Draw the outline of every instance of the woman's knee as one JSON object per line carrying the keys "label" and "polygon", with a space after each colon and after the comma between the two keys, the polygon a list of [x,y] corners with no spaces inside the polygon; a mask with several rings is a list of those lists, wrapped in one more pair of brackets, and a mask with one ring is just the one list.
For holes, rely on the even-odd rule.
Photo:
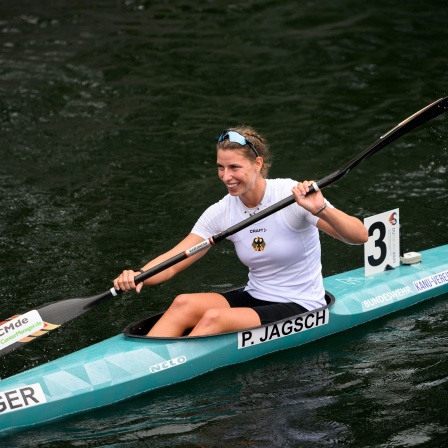
{"label": "woman's knee", "polygon": [[182,309],[188,307],[191,303],[191,295],[187,294],[180,294],[174,299],[171,305],[172,308],[178,308]]}
{"label": "woman's knee", "polygon": [[173,313],[180,317],[189,318],[197,314],[197,308],[195,304],[196,302],[192,294],[181,294],[176,297],[169,308],[170,313]]}
{"label": "woman's knee", "polygon": [[219,309],[210,309],[205,312],[200,320],[199,324],[203,328],[207,328],[212,329],[216,331],[219,331],[222,325],[223,318],[222,313],[223,315],[223,310]]}

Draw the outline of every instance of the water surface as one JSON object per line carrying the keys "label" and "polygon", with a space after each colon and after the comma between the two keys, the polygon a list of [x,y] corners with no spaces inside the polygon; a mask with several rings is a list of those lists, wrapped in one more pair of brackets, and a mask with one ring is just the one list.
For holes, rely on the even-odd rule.
{"label": "water surface", "polygon": [[[240,123],[251,124],[267,137],[275,157],[271,177],[321,178],[338,168],[396,124],[432,101],[447,95],[446,57],[448,10],[444,2],[382,1],[367,4],[354,1],[248,1],[232,3],[221,1],[32,1],[18,0],[0,5],[0,276],[0,309],[3,318],[54,300],[95,294],[110,288],[110,281],[125,267],[138,267],[185,236],[203,210],[226,193],[215,177],[214,139],[226,127]],[[4,439],[2,446],[58,447],[63,446],[158,447],[271,446],[442,447],[448,443],[447,432],[447,296],[326,340],[227,369],[111,407]],[[447,214],[448,116],[442,116],[397,141],[329,188],[325,194],[335,205],[361,218],[399,207],[403,226],[405,250],[420,250],[447,243],[445,218]],[[166,284],[115,299],[32,345],[1,359],[0,376],[5,377],[112,336],[138,317],[165,309],[176,294],[185,291],[222,290],[244,283],[247,275],[228,244],[221,243],[187,273]],[[324,276],[358,267],[364,262],[362,248],[344,245],[323,236]]]}

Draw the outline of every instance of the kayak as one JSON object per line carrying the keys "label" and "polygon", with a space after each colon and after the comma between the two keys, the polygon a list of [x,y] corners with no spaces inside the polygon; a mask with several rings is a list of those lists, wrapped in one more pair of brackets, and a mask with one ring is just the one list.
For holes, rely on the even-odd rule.
{"label": "kayak", "polygon": [[327,306],[281,321],[241,331],[209,336],[169,338],[150,338],[145,335],[162,314],[156,315],[129,325],[123,333],[63,357],[0,381],[0,434],[7,434],[101,407],[199,376],[215,369],[251,360],[281,350],[294,348],[365,323],[448,292],[448,244],[421,252],[421,261],[414,264],[402,264],[396,268],[366,277],[362,268],[326,277],[324,282]]}

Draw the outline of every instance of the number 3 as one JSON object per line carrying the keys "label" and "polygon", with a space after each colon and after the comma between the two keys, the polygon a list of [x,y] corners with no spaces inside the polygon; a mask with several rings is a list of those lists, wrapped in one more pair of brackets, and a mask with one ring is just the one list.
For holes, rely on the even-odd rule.
{"label": "number 3", "polygon": [[374,235],[375,230],[379,230],[379,235],[377,239],[375,239],[375,247],[380,249],[380,254],[378,258],[376,258],[372,255],[368,256],[368,263],[372,266],[376,267],[382,264],[386,258],[387,254],[387,246],[384,240],[386,233],[386,228],[384,223],[380,221],[376,221],[370,226],[368,230],[369,237]]}

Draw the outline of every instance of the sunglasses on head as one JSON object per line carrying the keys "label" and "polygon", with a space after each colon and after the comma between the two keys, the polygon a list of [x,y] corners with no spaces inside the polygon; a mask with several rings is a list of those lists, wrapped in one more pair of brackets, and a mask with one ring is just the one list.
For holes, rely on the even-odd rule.
{"label": "sunglasses on head", "polygon": [[257,157],[259,157],[259,154],[254,145],[242,135],[235,131],[229,130],[225,130],[227,131],[222,132],[218,139],[218,143],[222,143],[225,139],[229,139],[229,141],[233,143],[237,143],[243,146],[247,145],[252,149],[256,156]]}

